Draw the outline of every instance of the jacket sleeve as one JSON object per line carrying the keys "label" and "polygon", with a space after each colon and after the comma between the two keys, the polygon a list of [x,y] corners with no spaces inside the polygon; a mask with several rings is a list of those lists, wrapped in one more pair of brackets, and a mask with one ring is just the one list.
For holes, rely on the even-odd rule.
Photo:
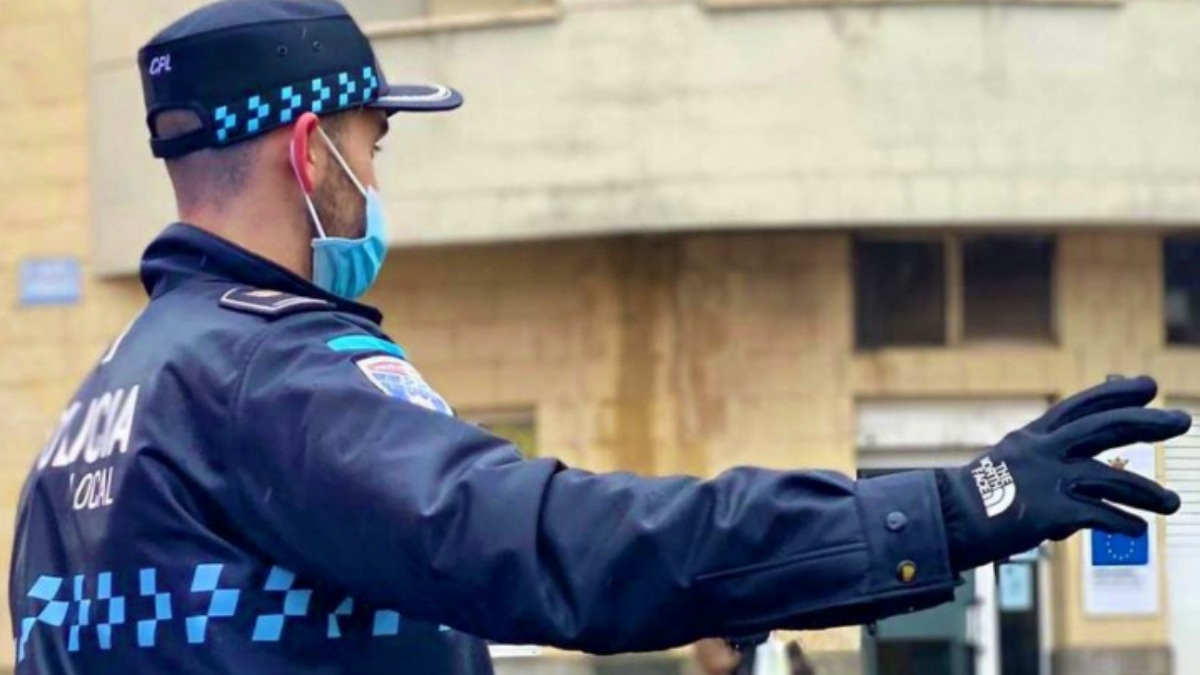
{"label": "jacket sleeve", "polygon": [[233,400],[223,501],[250,542],[277,563],[418,620],[440,623],[489,640],[547,645],[598,653],[665,649],[704,637],[860,623],[950,600],[957,579],[950,569],[933,473],[912,472],[856,482],[830,472],[735,468],[709,481],[688,477],[645,478],[623,473],[600,474],[569,468],[552,459],[524,459],[511,444],[467,423],[383,392],[356,365],[357,354],[330,350],[328,339],[351,332],[350,324],[330,315],[300,315],[272,323],[249,355]]}

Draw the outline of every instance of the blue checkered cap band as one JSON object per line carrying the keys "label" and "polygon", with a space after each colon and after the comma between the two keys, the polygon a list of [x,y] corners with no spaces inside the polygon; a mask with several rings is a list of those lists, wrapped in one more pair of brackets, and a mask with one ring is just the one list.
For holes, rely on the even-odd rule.
{"label": "blue checkered cap band", "polygon": [[270,91],[257,94],[217,107],[212,113],[212,129],[218,147],[248,139],[294,121],[306,111],[322,115],[362,106],[376,100],[380,91],[380,79],[374,67],[367,67],[299,81]]}

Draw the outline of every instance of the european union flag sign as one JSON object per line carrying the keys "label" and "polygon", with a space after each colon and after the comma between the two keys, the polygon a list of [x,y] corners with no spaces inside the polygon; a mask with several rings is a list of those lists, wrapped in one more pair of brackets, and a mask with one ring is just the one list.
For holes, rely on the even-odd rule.
{"label": "european union flag sign", "polygon": [[1137,566],[1144,566],[1149,564],[1149,533],[1133,538],[1117,534],[1111,534],[1098,530],[1091,530],[1091,549],[1092,565],[1098,567]]}

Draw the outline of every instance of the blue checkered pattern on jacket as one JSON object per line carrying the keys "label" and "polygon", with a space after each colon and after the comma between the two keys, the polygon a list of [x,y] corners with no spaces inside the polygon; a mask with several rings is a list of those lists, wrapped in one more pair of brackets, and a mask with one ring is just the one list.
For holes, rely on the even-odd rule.
{"label": "blue checkered pattern on jacket", "polygon": [[[229,573],[224,563],[204,563],[191,566],[190,585],[172,590],[160,584],[157,568],[138,568],[136,576],[105,571],[91,575],[39,576],[25,596],[26,612],[17,623],[17,660],[22,662],[28,657],[28,644],[38,630],[46,632],[45,639],[65,631],[66,650],[71,653],[114,649],[114,637],[140,649],[160,648],[159,634],[182,618],[188,645],[206,645],[211,621],[233,619],[240,609],[244,615],[262,605],[261,598],[269,598],[271,611],[255,614],[253,632],[245,636],[252,642],[271,643],[288,640],[288,626],[322,621],[314,605],[321,606],[328,640],[342,640],[346,627],[341,620],[350,618],[358,608],[352,597],[342,597],[335,610],[329,611],[331,604],[314,602],[315,592],[288,570],[273,566],[261,587],[239,588],[234,580],[245,576]],[[358,628],[377,639],[399,636],[406,619],[396,610],[370,608],[371,618]],[[194,606],[197,596],[205,606],[202,613],[180,616],[173,610],[173,600]],[[126,595],[121,594],[116,581],[124,577]],[[439,633],[450,632],[447,626],[438,626]],[[132,603],[127,621],[126,600]],[[244,596],[257,596],[249,601],[242,602]],[[136,579],[136,589],[129,586]],[[124,636],[114,636],[123,629]]]}
{"label": "blue checkered pattern on jacket", "polygon": [[26,653],[26,647],[34,627],[39,623],[54,626],[63,626],[71,603],[56,599],[60,589],[64,583],[64,579],[60,577],[40,576],[28,593],[28,597],[44,601],[46,605],[41,611],[34,616],[26,617],[21,620],[17,649],[18,653],[18,660],[24,660]]}
{"label": "blue checkered pattern on jacket", "polygon": [[145,568],[140,570],[139,577],[140,596],[152,599],[153,617],[137,621],[137,643],[140,648],[155,647],[157,636],[157,630],[160,623],[172,620],[173,614],[171,607],[171,593],[159,591],[157,583],[157,571],[153,568]]}
{"label": "blue checkered pattern on jacket", "polygon": [[228,618],[234,616],[241,591],[237,589],[219,587],[219,580],[224,564],[203,564],[196,567],[191,588],[192,593],[210,593],[209,607],[204,614],[189,616],[185,619],[188,642],[192,644],[204,644],[207,639],[207,625],[212,618]]}
{"label": "blue checkered pattern on jacket", "polygon": [[264,614],[257,617],[252,637],[252,641],[276,642],[280,640],[284,625],[288,617],[303,617],[307,615],[313,590],[294,588],[296,578],[293,573],[278,567],[273,567],[265,584],[263,590],[269,592],[279,592],[284,594],[281,613]]}

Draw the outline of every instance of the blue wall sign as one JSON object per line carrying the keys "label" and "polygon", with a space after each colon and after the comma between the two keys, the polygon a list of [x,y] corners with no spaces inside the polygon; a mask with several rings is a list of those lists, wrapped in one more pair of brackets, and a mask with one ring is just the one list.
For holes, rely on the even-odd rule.
{"label": "blue wall sign", "polygon": [[78,259],[69,257],[28,258],[21,261],[19,267],[19,303],[24,306],[51,305],[68,305],[78,303],[81,297],[82,279],[81,266]]}

